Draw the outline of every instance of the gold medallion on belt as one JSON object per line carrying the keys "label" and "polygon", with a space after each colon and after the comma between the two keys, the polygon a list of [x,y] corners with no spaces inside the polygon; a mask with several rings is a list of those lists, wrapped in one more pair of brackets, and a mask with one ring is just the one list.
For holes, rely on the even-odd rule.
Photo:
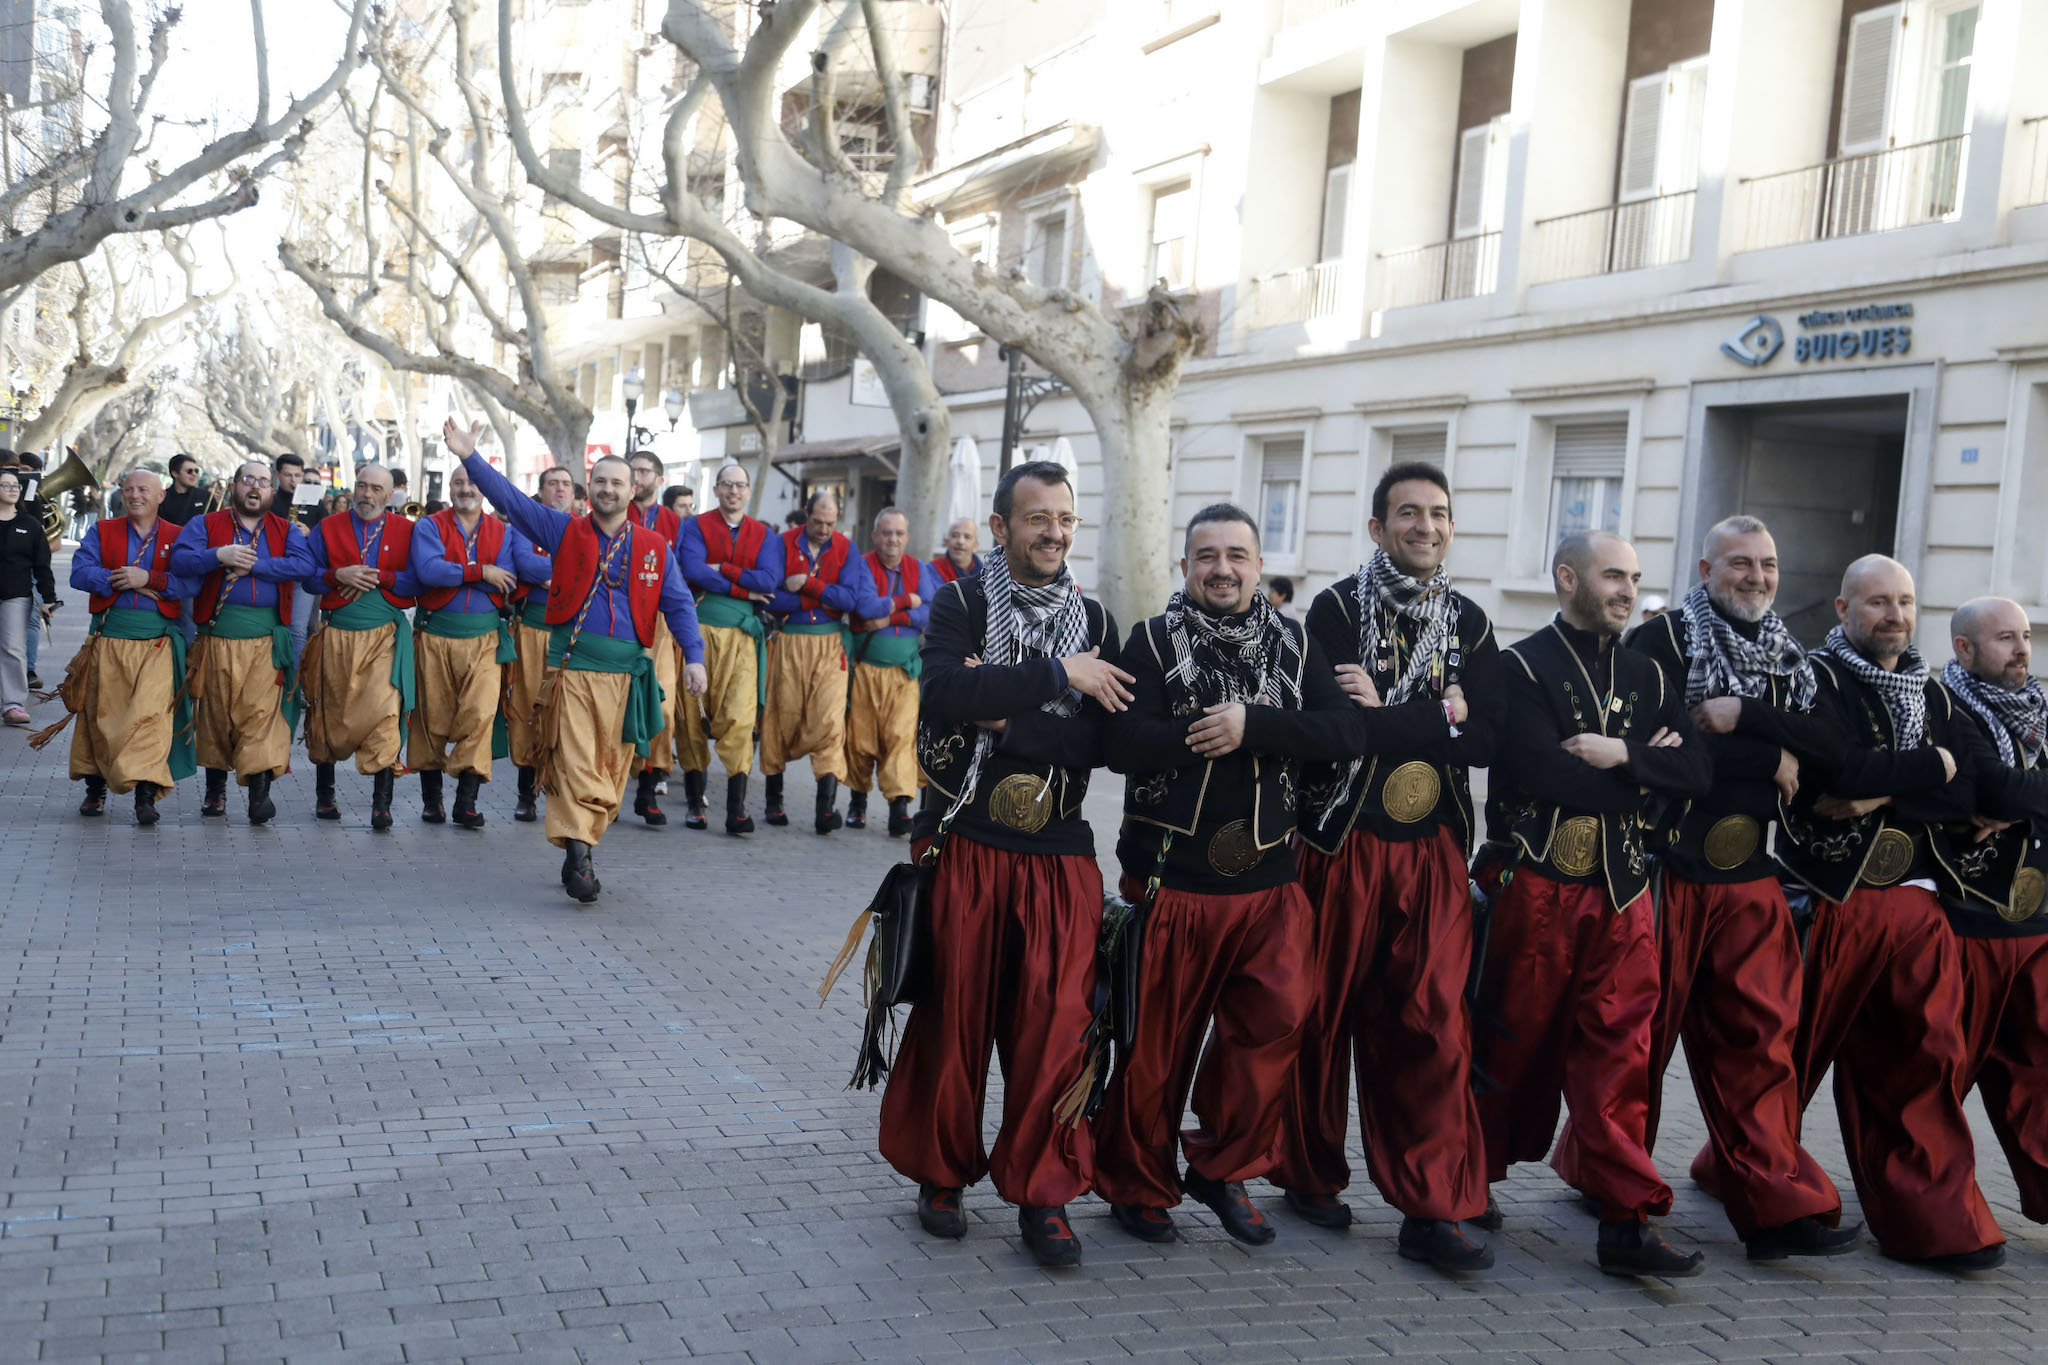
{"label": "gold medallion on belt", "polygon": [[988,797],[989,814],[997,823],[1026,834],[1037,833],[1049,822],[1052,810],[1048,783],[1031,775],[1019,773],[1009,776],[998,782]]}
{"label": "gold medallion on belt", "polygon": [[1897,829],[1887,827],[1880,831],[1864,866],[1862,880],[1866,885],[1879,888],[1889,886],[1901,879],[1909,869],[1913,861],[1914,849],[1911,837]]}
{"label": "gold medallion on belt", "polygon": [[2011,922],[2019,922],[2030,918],[2039,910],[2048,891],[2048,879],[2038,868],[2022,867],[2015,877],[2009,902],[2000,908],[2001,917]]}
{"label": "gold medallion on belt", "polygon": [[1601,829],[1596,817],[1582,815],[1570,818],[1558,826],[1552,838],[1549,851],[1549,861],[1563,874],[1576,877],[1590,875],[1597,863]]}
{"label": "gold medallion on belt", "polygon": [[1714,824],[1705,835],[1703,850],[1708,863],[1715,869],[1725,871],[1742,866],[1754,856],[1760,840],[1760,826],[1753,817],[1738,814],[1725,817]]}
{"label": "gold medallion on belt", "polygon": [[1208,846],[1207,855],[1210,866],[1221,875],[1233,877],[1242,875],[1256,866],[1262,858],[1249,821],[1241,819],[1226,823],[1212,838]]}
{"label": "gold medallion on belt", "polygon": [[1435,768],[1423,761],[1410,761],[1400,765],[1388,777],[1382,788],[1380,805],[1389,817],[1399,823],[1414,823],[1423,819],[1435,809],[1441,792],[1441,781]]}

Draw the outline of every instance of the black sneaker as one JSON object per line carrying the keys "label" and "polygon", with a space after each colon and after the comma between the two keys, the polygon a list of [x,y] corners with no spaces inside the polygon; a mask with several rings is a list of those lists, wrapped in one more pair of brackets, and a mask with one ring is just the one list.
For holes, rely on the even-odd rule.
{"label": "black sneaker", "polygon": [[34,671],[28,672],[26,681],[29,687],[39,691],[43,689],[43,682],[38,673]]}
{"label": "black sneaker", "polygon": [[1858,1223],[1835,1227],[1827,1226],[1814,1217],[1806,1216],[1776,1227],[1764,1229],[1746,1241],[1748,1259],[1757,1262],[1780,1260],[1789,1257],[1820,1257],[1846,1254],[1856,1249],[1862,1225]]}
{"label": "black sneaker", "polygon": [[1486,1208],[1482,1214],[1474,1218],[1465,1220],[1474,1226],[1489,1232],[1499,1231],[1504,1223],[1503,1213],[1489,1189]]}
{"label": "black sneaker", "polygon": [[1139,1205],[1125,1205],[1111,1204],[1112,1219],[1125,1231],[1143,1241],[1154,1243],[1165,1243],[1174,1241],[1178,1235],[1170,1212],[1163,1208]]}
{"label": "black sneaker", "polygon": [[1472,1241],[1458,1221],[1416,1218],[1403,1219],[1397,1242],[1397,1252],[1403,1258],[1426,1263],[1439,1270],[1456,1272],[1488,1269],[1494,1265],[1494,1255],[1489,1245]]}
{"label": "black sneaker", "polygon": [[1603,1221],[1599,1227],[1597,1257],[1600,1270],[1611,1275],[1644,1275],[1671,1278],[1691,1277],[1701,1273],[1706,1259],[1703,1252],[1681,1253],[1664,1241],[1660,1233],[1645,1220],[1631,1219],[1620,1221]]}
{"label": "black sneaker", "polygon": [[966,1224],[961,1205],[961,1189],[953,1187],[945,1187],[921,1181],[919,1191],[917,1209],[919,1222],[926,1232],[936,1237],[958,1239],[966,1235]]}
{"label": "black sneaker", "polygon": [[1300,1218],[1316,1226],[1331,1230],[1347,1230],[1353,1222],[1353,1211],[1335,1194],[1316,1194],[1285,1190],[1283,1194],[1286,1206]]}
{"label": "black sneaker", "polygon": [[1949,1254],[1911,1260],[1910,1263],[1945,1272],[1967,1272],[1989,1270],[2002,1265],[2006,1258],[2006,1245],[2002,1241],[1974,1251]]}
{"label": "black sneaker", "polygon": [[1023,1206],[1019,1210],[1019,1227],[1026,1245],[1040,1265],[1059,1267],[1077,1265],[1082,1257],[1081,1245],[1073,1232],[1064,1206],[1043,1207]]}
{"label": "black sneaker", "polygon": [[1224,1228],[1233,1238],[1251,1245],[1263,1245],[1275,1240],[1275,1230],[1248,1196],[1242,1183],[1212,1180],[1189,1167],[1180,1177],[1183,1190],[1216,1213]]}

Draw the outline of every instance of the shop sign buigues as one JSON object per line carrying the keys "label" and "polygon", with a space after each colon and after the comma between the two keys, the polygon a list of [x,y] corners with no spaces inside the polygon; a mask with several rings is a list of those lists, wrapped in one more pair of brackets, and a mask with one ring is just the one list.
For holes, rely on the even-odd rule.
{"label": "shop sign buigues", "polygon": [[[1913,303],[1904,302],[1809,310],[1794,319],[1802,333],[1793,339],[1791,351],[1795,363],[1806,364],[1903,356],[1911,350]],[[1776,318],[1759,314],[1721,344],[1721,353],[1753,369],[1769,363],[1784,347],[1784,330]]]}

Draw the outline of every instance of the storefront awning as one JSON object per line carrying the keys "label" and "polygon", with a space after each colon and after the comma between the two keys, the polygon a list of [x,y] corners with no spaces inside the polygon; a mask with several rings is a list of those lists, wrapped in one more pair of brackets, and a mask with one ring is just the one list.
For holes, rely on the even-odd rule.
{"label": "storefront awning", "polygon": [[772,462],[778,469],[797,464],[872,458],[884,465],[892,475],[896,472],[900,437],[890,435],[846,438],[791,443],[778,450]]}

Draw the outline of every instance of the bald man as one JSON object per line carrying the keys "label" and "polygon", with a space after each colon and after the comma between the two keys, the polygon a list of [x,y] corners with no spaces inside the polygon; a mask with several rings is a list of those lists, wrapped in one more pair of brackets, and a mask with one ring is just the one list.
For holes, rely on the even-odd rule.
{"label": "bald man", "polygon": [[2010,599],[1987,597],[1966,602],[1952,616],[1954,658],[1943,670],[1942,681],[1986,746],[1978,755],[1978,812],[1969,826],[1940,826],[1930,831],[1942,872],[1940,898],[1959,948],[1963,986],[1964,1089],[1975,1086],[2019,1188],[2022,1213],[2033,1222],[2048,1222],[2048,912],[2048,761],[2048,693],[2030,673],[2031,627],[2026,610]]}
{"label": "bald man", "polygon": [[180,628],[181,602],[196,592],[197,583],[170,572],[170,555],[180,528],[158,517],[165,490],[155,473],[136,469],[119,481],[125,516],[102,520],[81,539],[70,569],[71,586],[90,595],[92,630],[72,669],[87,670],[69,756],[70,775],[86,784],[81,816],[101,815],[107,793],[134,793],[135,823],[146,826],[158,823],[157,798],[176,781],[194,774],[190,708],[183,688],[186,648]]}
{"label": "bald man", "polygon": [[[512,533],[514,568],[518,583],[510,599],[518,609],[513,631],[517,659],[508,669],[505,709],[510,757],[517,769],[517,791],[514,818],[524,823],[538,820],[536,774],[541,758],[541,735],[535,720],[551,633],[546,621],[552,565],[551,551],[516,528]],[[574,477],[568,469],[558,466],[541,474],[535,499],[543,507],[568,515],[574,503]]]}
{"label": "bald man", "polygon": [[[1805,1102],[1832,1066],[1835,1102],[1852,1175],[1869,1228],[1885,1255],[1950,1270],[1985,1269],[2004,1260],[2003,1238],[1975,1181],[1973,1140],[1962,1106],[1964,1060],[1961,972],[1955,940],[1934,892],[1940,863],[1929,833],[1945,823],[1969,823],[1979,810],[1973,759],[1982,743],[1965,711],[1933,677],[1913,644],[1918,608],[1912,576],[1896,559],[1871,554],[1848,566],[1836,604],[1838,624],[1812,656],[1818,687],[1810,718],[1744,707],[1736,734],[1760,734],[1793,751],[1801,766],[1797,795],[1785,810],[1774,852],[1787,870],[1814,893],[1815,905],[1806,951],[1796,1061]],[[1727,1176],[1709,1151],[1695,1161],[1695,1174],[1710,1191],[1726,1188]]]}
{"label": "bald man", "polygon": [[307,709],[306,746],[316,765],[316,815],[322,819],[340,819],[335,783],[335,765],[353,756],[358,772],[373,777],[371,828],[384,831],[392,826],[391,804],[406,721],[414,706],[416,682],[413,631],[405,612],[417,601],[409,592],[413,521],[387,509],[392,495],[392,476],[380,465],[371,462],[358,468],[348,513],[322,519],[313,541],[315,572],[309,584],[322,593],[322,626],[308,642],[302,677]]}
{"label": "bald man", "polygon": [[[1504,650],[1504,731],[1487,807],[1489,846],[1480,863],[1495,902],[1478,1001],[1474,1071],[1489,1080],[1477,1099],[1491,1183],[1504,1179],[1510,1163],[1541,1160],[1550,1149],[1562,1098],[1576,1121],[1579,1187],[1599,1205],[1598,1264],[1610,1275],[1690,1276],[1702,1269],[1704,1253],[1679,1253],[1648,1221],[1669,1212],[1673,1200],[1646,1147],[1651,1027],[1660,992],[1649,864],[1667,821],[1710,789],[1712,766],[1675,691],[1647,656],[1617,647],[1634,609],[1641,574],[1634,549],[1617,535],[1582,531],[1560,542],[1551,567],[1560,610],[1548,627]],[[1480,1226],[1500,1226],[1492,1199]]]}
{"label": "bald man", "polygon": [[[1776,742],[1733,732],[1745,707],[1784,711],[1795,719],[1811,711],[1817,683],[1805,652],[1772,609],[1779,583],[1778,549],[1766,525],[1754,517],[1736,516],[1715,525],[1704,538],[1697,582],[1676,608],[1645,621],[1624,642],[1656,662],[1668,692],[1683,697],[1714,767],[1714,788],[1687,809],[1674,842],[1658,851],[1665,870],[1658,898],[1661,996],[1653,1022],[1646,1148],[1655,1149],[1664,1073],[1682,1037],[1713,1150],[1726,1177],[1720,1191],[1725,1210],[1753,1261],[1854,1251],[1861,1225],[1840,1226],[1840,1194],[1799,1140],[1801,1097],[1794,1061],[1801,967],[1798,938],[1766,836],[1799,783],[1799,762]],[[1579,1120],[1574,1113],[1560,1140],[1553,1164],[1569,1182],[1579,1184]]]}
{"label": "bald man", "polygon": [[865,602],[852,621],[854,664],[848,727],[849,828],[864,828],[870,784],[878,784],[889,805],[887,833],[902,838],[912,831],[911,799],[922,786],[915,743],[919,713],[920,643],[939,585],[929,565],[907,555],[908,525],[906,514],[892,506],[878,513],[872,528],[873,549],[863,559],[870,583]]}
{"label": "bald man", "polygon": [[979,525],[973,518],[961,518],[948,529],[943,553],[929,562],[939,585],[978,575],[982,567],[978,553]]}

